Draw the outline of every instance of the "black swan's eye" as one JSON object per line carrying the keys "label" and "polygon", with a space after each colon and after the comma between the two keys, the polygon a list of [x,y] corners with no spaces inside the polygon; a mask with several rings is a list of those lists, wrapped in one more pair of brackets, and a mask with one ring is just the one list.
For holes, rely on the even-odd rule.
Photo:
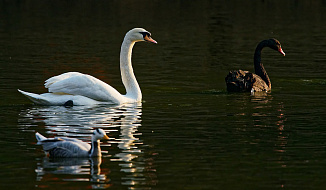
{"label": "black swan's eye", "polygon": [[281,45],[279,41],[277,40],[275,40],[277,46],[280,46]]}

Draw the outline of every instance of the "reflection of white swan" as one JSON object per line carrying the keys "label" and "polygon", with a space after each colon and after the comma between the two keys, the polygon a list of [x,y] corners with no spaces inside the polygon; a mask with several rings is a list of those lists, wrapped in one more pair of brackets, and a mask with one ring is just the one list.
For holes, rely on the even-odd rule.
{"label": "reflection of white swan", "polygon": [[134,28],[127,33],[123,41],[120,54],[120,66],[122,81],[126,89],[126,95],[122,95],[114,88],[100,80],[92,76],[76,72],[70,72],[59,75],[46,80],[45,87],[49,89],[49,93],[37,94],[21,91],[23,90],[18,90],[36,104],[45,105],[82,105],[107,104],[118,104],[134,102],[141,102],[142,96],[140,88],[134,74],[131,62],[132,49],[135,43],[141,41],[146,41],[154,43],[158,43],[151,38],[151,34],[143,28]]}
{"label": "reflection of white swan", "polygon": [[[19,122],[27,128],[31,125],[40,125],[45,127],[47,133],[56,136],[74,136],[78,137],[85,136],[80,134],[89,134],[95,128],[101,128],[108,132],[108,131],[115,130],[120,127],[120,122],[121,118],[127,115],[133,115],[132,121],[128,122],[137,122],[139,125],[139,120],[141,117],[142,110],[141,112],[142,103],[140,102],[138,103],[134,103],[118,105],[111,105],[77,106],[69,108],[61,106],[53,106],[49,107],[45,106],[31,106],[25,109],[20,113],[20,117]],[[75,134],[79,132],[79,135]]]}
{"label": "reflection of white swan", "polygon": [[65,137],[47,138],[38,133],[35,134],[38,141],[39,142],[37,143],[42,145],[44,150],[49,157],[101,157],[100,139],[109,139],[104,130],[100,129],[95,129],[93,135],[92,134],[92,139],[91,146],[87,143],[77,139],[73,138]]}

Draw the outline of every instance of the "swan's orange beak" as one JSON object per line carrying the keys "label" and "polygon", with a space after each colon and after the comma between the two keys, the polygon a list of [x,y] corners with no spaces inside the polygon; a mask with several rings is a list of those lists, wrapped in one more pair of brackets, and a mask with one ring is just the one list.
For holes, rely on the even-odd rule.
{"label": "swan's orange beak", "polygon": [[153,39],[150,37],[146,35],[144,38],[145,41],[151,42],[157,44],[157,42]]}
{"label": "swan's orange beak", "polygon": [[284,56],[285,56],[285,52],[283,51],[281,47],[280,46],[278,51]]}

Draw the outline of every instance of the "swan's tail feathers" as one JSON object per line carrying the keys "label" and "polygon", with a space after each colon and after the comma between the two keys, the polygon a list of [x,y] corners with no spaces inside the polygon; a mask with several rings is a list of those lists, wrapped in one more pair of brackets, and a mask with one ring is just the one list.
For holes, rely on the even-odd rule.
{"label": "swan's tail feathers", "polygon": [[36,140],[37,138],[38,143],[42,143],[40,142],[48,139],[39,133],[37,131],[35,134]]}
{"label": "swan's tail feathers", "polygon": [[49,101],[45,99],[45,98],[38,94],[31,93],[23,91],[19,89],[17,90],[24,95],[29,99],[36,104],[41,105],[48,105],[49,103]]}

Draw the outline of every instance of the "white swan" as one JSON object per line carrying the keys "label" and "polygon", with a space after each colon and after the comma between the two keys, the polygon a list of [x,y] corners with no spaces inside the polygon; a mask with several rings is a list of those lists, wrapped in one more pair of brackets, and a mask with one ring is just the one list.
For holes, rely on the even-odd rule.
{"label": "white swan", "polygon": [[120,66],[122,81],[126,89],[126,95],[122,95],[115,89],[101,80],[89,75],[76,72],[69,72],[56,76],[52,77],[45,81],[45,87],[48,88],[49,93],[37,94],[22,91],[18,89],[18,91],[27,97],[36,104],[43,105],[82,105],[105,104],[116,104],[140,102],[142,98],[142,94],[138,83],[134,74],[131,61],[132,49],[135,43],[141,41],[146,41],[154,43],[158,43],[151,38],[151,33],[141,28],[135,28],[126,33],[121,47],[120,58]]}
{"label": "white swan", "polygon": [[37,132],[38,133],[35,133],[36,138],[38,141],[37,145],[38,144],[42,145],[45,153],[48,157],[62,157],[60,158],[67,157],[100,157],[101,155],[100,143],[99,140],[102,139],[109,139],[104,130],[100,129],[96,129],[93,134],[92,136],[92,140],[91,145],[87,143],[77,139],[66,137],[47,138]]}

